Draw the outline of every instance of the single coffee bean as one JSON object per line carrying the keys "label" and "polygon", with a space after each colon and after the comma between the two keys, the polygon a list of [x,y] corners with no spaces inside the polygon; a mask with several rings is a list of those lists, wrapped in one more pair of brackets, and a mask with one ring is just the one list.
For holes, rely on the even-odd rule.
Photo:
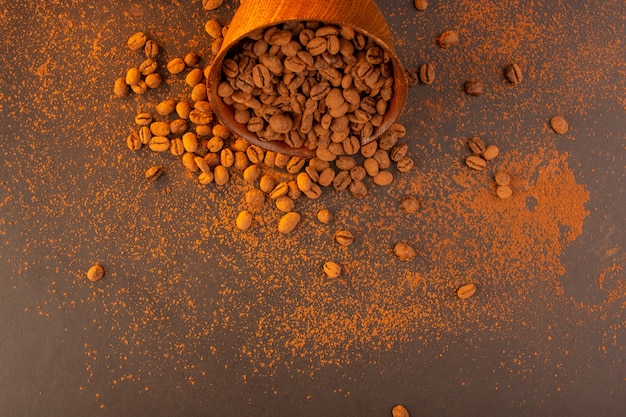
{"label": "single coffee bean", "polygon": [[176,137],[178,138],[173,138],[170,142],[170,153],[174,156],[181,156],[183,155],[185,151],[183,142],[180,138]]}
{"label": "single coffee bean", "polygon": [[419,74],[417,70],[413,69],[410,69],[406,71],[407,79],[407,83],[409,87],[413,87],[418,84],[419,80]]}
{"label": "single coffee bean", "polygon": [[[392,417],[410,417],[407,409],[402,405],[397,405],[392,408]],[[417,8],[417,3],[421,1],[426,2],[426,0],[416,0],[415,2]],[[420,10],[419,7],[418,10]]]}
{"label": "single coffee bean", "polygon": [[185,69],[185,63],[182,58],[176,57],[178,58],[174,58],[167,63],[167,70],[172,74],[177,74],[181,72]]}
{"label": "single coffee bean", "polygon": [[225,167],[221,165],[217,165],[214,169],[213,174],[214,174],[214,178],[216,185],[221,186],[227,184],[230,178],[228,169]]}
{"label": "single coffee bean", "polygon": [[505,199],[511,197],[512,193],[512,188],[508,185],[498,185],[496,189],[496,193],[499,198]]}
{"label": "single coffee bean", "polygon": [[401,260],[406,261],[410,261],[414,259],[416,255],[415,250],[411,246],[404,242],[398,242],[394,247],[393,251],[395,256],[396,256]]}
{"label": "single coffee bean", "polygon": [[243,177],[244,181],[248,183],[252,183],[254,182],[260,177],[261,173],[261,169],[259,165],[258,164],[254,164],[249,166],[243,171]]}
{"label": "single coffee bean", "polygon": [[495,158],[499,155],[499,148],[495,145],[488,145],[480,156],[487,161],[493,160]]}
{"label": "single coffee bean", "polygon": [[364,180],[367,175],[367,172],[363,166],[357,165],[350,169],[350,177],[351,177],[353,181],[360,181]]}
{"label": "single coffee bean", "polygon": [[203,185],[207,185],[214,181],[214,177],[213,173],[209,172],[201,172],[198,177],[198,181]]}
{"label": "single coffee bean", "polygon": [[469,139],[468,144],[469,147],[472,152],[479,155],[483,153],[485,151],[486,147],[485,143],[480,137],[476,136]]}
{"label": "single coffee bean", "polygon": [[414,166],[414,162],[411,158],[407,157],[402,158],[396,162],[396,170],[400,172],[405,173],[409,172]]}
{"label": "single coffee bean", "polygon": [[337,191],[341,191],[347,189],[350,185],[352,181],[352,180],[348,171],[340,171],[340,172],[336,174],[333,180],[333,186]]}
{"label": "single coffee bean", "polygon": [[141,79],[141,75],[142,75],[139,69],[134,67],[128,69],[126,74],[126,78],[125,79],[127,84],[130,86],[136,85]]}
{"label": "single coffee bean", "polygon": [[156,72],[158,68],[158,64],[156,60],[151,58],[148,58],[142,62],[139,66],[138,68],[141,74],[145,76]]}
{"label": "single coffee bean", "polygon": [[455,31],[449,30],[442,33],[437,39],[437,43],[441,49],[446,49],[451,47],[458,43],[459,39],[458,35]]}
{"label": "single coffee bean", "polygon": [[352,244],[354,240],[354,236],[353,235],[350,231],[344,230],[338,230],[334,235],[334,239],[339,245],[344,246],[348,246]]}
{"label": "single coffee bean", "polygon": [[340,276],[341,272],[341,266],[334,262],[330,261],[324,263],[323,268],[324,273],[330,278],[336,278]]}
{"label": "single coffee bean", "polygon": [[162,166],[151,166],[144,172],[144,176],[146,180],[154,181],[160,177],[164,174],[164,167]]}
{"label": "single coffee bean", "polygon": [[245,152],[241,151],[237,151],[234,155],[234,162],[233,167],[238,171],[243,172],[250,164]]}
{"label": "single coffee bean", "polygon": [[157,88],[161,85],[162,81],[162,77],[160,74],[156,73],[150,73],[152,74],[148,74],[145,78],[145,85],[149,88],[153,89]]}
{"label": "single coffee bean", "polygon": [[252,224],[253,218],[252,214],[248,211],[246,210],[242,210],[238,215],[236,219],[236,227],[241,230],[244,231],[248,230]]}
{"label": "single coffee bean", "polygon": [[288,195],[289,191],[289,186],[287,182],[281,181],[283,182],[278,183],[269,193],[269,195],[270,199],[275,200],[283,196]]}
{"label": "single coffee bean", "polygon": [[567,121],[561,116],[557,115],[557,116],[552,117],[550,121],[550,125],[554,131],[558,134],[565,134],[569,129],[569,127]]}
{"label": "single coffee bean", "polygon": [[413,213],[419,210],[420,205],[419,201],[416,197],[412,196],[406,196],[401,199],[400,205],[401,209],[408,213]]}
{"label": "single coffee bean", "polygon": [[199,68],[194,68],[188,73],[187,74],[185,78],[185,82],[188,86],[193,87],[197,85],[202,82],[204,76],[203,71]]}
{"label": "single coffee bean", "polygon": [[407,155],[409,149],[408,144],[404,143],[398,143],[391,149],[389,153],[390,155],[390,159],[395,162],[396,162],[403,158]]}
{"label": "single coffee bean", "polygon": [[170,134],[170,127],[168,122],[159,121],[155,121],[150,124],[150,129],[151,133],[155,136],[166,136]]}
{"label": "single coffee bean", "polygon": [[[185,133],[187,131],[188,127],[188,122],[184,119],[177,119],[173,120],[169,123],[171,135],[181,135]],[[200,135],[202,134],[200,129],[199,131],[198,127],[200,126],[196,126],[196,132]]]}
{"label": "single coffee bean", "polygon": [[145,33],[141,32],[137,32],[130,37],[127,42],[128,45],[131,50],[135,51],[140,49],[143,48],[147,40],[147,36]]}
{"label": "single coffee bean", "polygon": [[275,200],[275,204],[278,210],[283,211],[281,212],[287,213],[293,211],[294,207],[295,207],[295,203],[291,198],[286,195],[280,197]]}
{"label": "single coffee bean", "polygon": [[150,113],[144,112],[140,113],[135,116],[135,123],[142,126],[146,126],[150,124],[152,121],[152,116]]}
{"label": "single coffee bean", "polygon": [[485,87],[483,83],[481,81],[473,80],[468,80],[464,85],[464,90],[466,94],[473,96],[479,96],[483,95]]}
{"label": "single coffee bean", "polygon": [[262,191],[257,189],[252,189],[245,193],[245,199],[246,203],[251,210],[256,210],[260,208],[264,203],[266,198],[266,194]]}
{"label": "single coffee bean", "polygon": [[202,56],[196,52],[188,52],[183,58],[183,62],[185,63],[186,67],[190,68],[194,67],[200,63]]}
{"label": "single coffee bean", "polygon": [[322,209],[318,211],[316,216],[318,220],[319,221],[324,224],[329,224],[333,222],[334,220],[334,215],[330,210],[326,209]]}
{"label": "single coffee bean", "polygon": [[224,0],[202,0],[202,5],[205,10],[213,10],[217,8],[222,5]]}
{"label": "single coffee bean", "polygon": [[311,188],[312,182],[311,177],[306,172],[302,172],[297,175],[296,179],[296,183],[297,183],[299,189],[304,192],[309,190]]}
{"label": "single coffee bean", "polygon": [[276,180],[271,176],[266,174],[261,177],[259,183],[259,189],[267,194],[268,194],[273,190],[276,185]]}
{"label": "single coffee bean", "polygon": [[499,171],[495,174],[494,178],[497,185],[509,185],[511,179],[509,174],[503,171]]}
{"label": "single coffee bean", "polygon": [[206,22],[204,27],[207,34],[213,38],[217,38],[222,37],[222,31],[223,27],[222,26],[218,21],[214,19],[211,19]]}
{"label": "single coffee bean", "polygon": [[102,265],[96,263],[89,268],[86,273],[88,280],[94,282],[99,280],[105,275],[105,271]]}
{"label": "single coffee bean", "polygon": [[[414,5],[418,11],[423,11],[427,9],[428,4],[427,0],[414,0]],[[405,416],[395,416],[395,415],[392,417],[403,417]],[[408,413],[407,415],[406,417],[408,417]]]}
{"label": "single coffee bean", "polygon": [[118,97],[125,97],[129,95],[131,90],[130,89],[127,83],[125,78],[119,77],[121,78],[116,79],[116,80],[114,84],[114,94]]}
{"label": "single coffee bean", "polygon": [[[363,182],[361,181],[351,181],[349,187],[348,187],[350,192],[354,197],[358,198],[362,198],[366,196],[368,192],[367,188]],[[344,172],[346,171],[341,171]]]}
{"label": "single coffee bean", "polygon": [[169,150],[170,146],[170,141],[167,137],[163,136],[153,136],[150,140],[148,144],[148,146],[152,151],[157,152],[165,152]]}
{"label": "single coffee bean", "polygon": [[461,299],[466,299],[470,297],[475,294],[476,290],[476,288],[475,284],[468,284],[461,286],[457,291],[457,296]]}
{"label": "single coffee bean", "polygon": [[135,84],[130,86],[131,90],[135,93],[140,95],[145,93],[148,89],[148,87],[145,81],[141,80]]}
{"label": "single coffee bean", "polygon": [[159,53],[159,47],[157,43],[153,40],[148,39],[145,44],[144,49],[145,54],[147,59],[152,59],[156,58]]}
{"label": "single coffee bean", "polygon": [[363,166],[366,171],[367,175],[371,177],[375,177],[379,172],[380,171],[378,163],[375,159],[371,158],[367,158],[363,163]]}
{"label": "single coffee bean", "polygon": [[128,148],[132,151],[136,151],[142,148],[142,143],[137,132],[133,131],[127,136],[126,140],[126,144]]}
{"label": "single coffee bean", "polygon": [[510,82],[514,84],[518,84],[522,82],[523,78],[523,75],[521,69],[517,64],[514,63],[509,65],[505,68],[505,73],[507,78]]}
{"label": "single coffee bean", "polygon": [[190,153],[187,152],[182,155],[181,161],[184,167],[188,170],[192,172],[197,172],[199,169],[195,161],[196,154]]}
{"label": "single coffee bean", "polygon": [[322,170],[319,175],[318,180],[318,184],[321,186],[325,187],[329,186],[334,183],[333,182],[335,178],[335,172],[332,168],[328,167]]}
{"label": "single coffee bean", "polygon": [[172,114],[176,109],[177,104],[176,100],[172,99],[168,99],[160,102],[156,105],[156,113],[162,116],[168,116]]}
{"label": "single coffee bean", "polygon": [[279,220],[278,226],[278,230],[280,233],[287,234],[291,233],[295,229],[301,218],[300,214],[294,211],[287,213]]}
{"label": "single coffee bean", "polygon": [[482,170],[486,168],[486,161],[481,157],[476,155],[472,155],[467,157],[465,161],[467,166],[475,170]]}
{"label": "single coffee bean", "polygon": [[194,160],[201,172],[206,173],[211,173],[211,168],[209,164],[203,157],[199,156],[194,156]]}
{"label": "single coffee bean", "polygon": [[302,191],[302,193],[311,199],[316,199],[320,197],[322,193],[322,191],[319,185],[315,183],[312,183],[310,188],[306,191]]}
{"label": "single coffee bean", "polygon": [[373,178],[374,183],[380,186],[386,186],[390,184],[393,180],[393,176],[391,172],[384,170],[382,171],[381,171],[375,176]]}
{"label": "single coffee bean", "polygon": [[435,76],[435,72],[434,65],[430,63],[425,64],[421,65],[419,72],[419,77],[421,82],[425,84],[431,84],[434,80]]}

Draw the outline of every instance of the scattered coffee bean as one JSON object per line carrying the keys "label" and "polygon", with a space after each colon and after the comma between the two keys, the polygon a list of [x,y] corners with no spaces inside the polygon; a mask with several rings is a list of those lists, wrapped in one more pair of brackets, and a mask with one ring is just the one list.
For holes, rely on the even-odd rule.
{"label": "scattered coffee bean", "polygon": [[407,82],[409,87],[412,87],[418,84],[419,80],[420,80],[418,71],[414,69],[410,69],[406,71],[407,78]]}
{"label": "scattered coffee bean", "polygon": [[216,185],[221,186],[227,184],[230,178],[229,172],[227,168],[221,165],[217,165],[214,169],[213,174],[214,174],[214,178]]}
{"label": "scattered coffee bean", "polygon": [[133,151],[136,151],[142,148],[142,143],[137,132],[133,131],[127,136],[126,140],[126,144],[129,149]]}
{"label": "scattered coffee bean", "polygon": [[518,84],[522,82],[523,78],[523,75],[521,69],[517,64],[514,63],[509,65],[505,68],[505,73],[507,78],[510,82],[514,84]]}
{"label": "scattered coffee bean", "polygon": [[96,263],[89,268],[86,273],[88,280],[94,282],[99,280],[104,276],[105,272],[105,271],[102,265]]}
{"label": "scattered coffee bean", "polygon": [[280,197],[279,197],[275,200],[275,204],[278,210],[283,211],[281,212],[287,213],[293,211],[294,207],[295,207],[295,203],[289,196],[285,195]]}
{"label": "scattered coffee bean", "polygon": [[324,273],[330,278],[336,278],[340,276],[341,272],[341,266],[334,262],[331,261],[324,263],[323,268]]}
{"label": "scattered coffee bean", "polygon": [[148,146],[152,151],[157,152],[165,152],[169,150],[170,146],[170,139],[164,136],[152,136],[148,144]]}
{"label": "scattered coffee bean", "polygon": [[322,209],[317,212],[317,220],[324,224],[329,224],[333,222],[334,220],[334,215],[330,210],[326,209]]}
{"label": "scattered coffee bean", "polygon": [[449,30],[442,33],[437,39],[437,43],[441,49],[446,49],[451,47],[458,43],[459,39],[458,35],[455,31]]}
{"label": "scattered coffee bean", "polygon": [[344,246],[348,246],[352,244],[354,240],[354,236],[353,235],[350,231],[344,230],[340,230],[335,233],[334,238],[334,239],[339,245]]}
{"label": "scattered coffee bean", "polygon": [[402,209],[408,213],[413,213],[419,210],[420,205],[419,201],[416,197],[412,196],[406,196],[401,199],[400,206]]}
{"label": "scattered coffee bean", "polygon": [[476,292],[476,288],[475,284],[468,284],[461,286],[457,291],[457,296],[462,299],[465,299],[471,297]]}
{"label": "scattered coffee bean", "polygon": [[278,230],[280,233],[287,234],[291,233],[295,229],[301,218],[300,214],[294,211],[287,213],[279,220],[278,226]]}
{"label": "scattered coffee bean", "polygon": [[136,85],[141,79],[141,75],[142,75],[139,69],[134,67],[128,69],[126,75],[125,79],[127,84],[130,86]]}
{"label": "scattered coffee bean", "polygon": [[494,176],[496,184],[499,185],[504,186],[509,185],[511,179],[509,174],[503,171],[498,171]]}
{"label": "scattered coffee bean", "polygon": [[217,8],[222,5],[224,0],[202,0],[202,5],[205,10],[213,10]]}
{"label": "scattered coffee bean", "polygon": [[511,197],[512,193],[512,188],[508,185],[498,185],[496,189],[496,193],[499,198],[505,199]]}
{"label": "scattered coffee bean", "polygon": [[205,30],[208,35],[215,39],[218,38],[222,37],[222,31],[223,27],[222,26],[218,21],[214,19],[209,19],[205,24]]}
{"label": "scattered coffee bean", "polygon": [[416,255],[415,250],[411,246],[404,242],[398,242],[394,247],[393,251],[396,256],[401,260],[405,261],[409,261],[413,260]]}
{"label": "scattered coffee bean", "polygon": [[251,225],[253,220],[253,216],[252,215],[249,211],[246,210],[242,210],[238,215],[236,219],[236,227],[243,231],[245,231],[249,229]]}
{"label": "scattered coffee bean", "polygon": [[473,96],[479,96],[483,95],[485,87],[483,83],[481,81],[473,80],[468,80],[464,85],[464,90],[466,94]]}
{"label": "scattered coffee bean", "polygon": [[473,153],[478,155],[482,154],[485,150],[486,148],[486,144],[480,137],[476,136],[471,138],[470,138],[468,142],[468,145],[470,149]]}
{"label": "scattered coffee bean", "polygon": [[[410,417],[407,409],[402,405],[397,405],[392,408],[392,417]],[[416,4],[418,0],[416,0]]]}
{"label": "scattered coffee bean", "polygon": [[430,84],[434,81],[435,75],[435,70],[434,65],[430,63],[427,63],[420,66],[419,77],[421,82],[425,84]]}
{"label": "scattered coffee bean", "polygon": [[427,9],[428,3],[428,1],[426,0],[414,0],[414,4],[415,8],[419,11],[423,11]]}
{"label": "scattered coffee bean", "polygon": [[145,44],[147,40],[147,36],[145,33],[141,32],[137,32],[130,37],[127,42],[129,48],[134,51],[138,50],[144,47]]}
{"label": "scattered coffee bean", "polygon": [[561,116],[557,115],[557,116],[552,117],[550,121],[550,125],[554,131],[558,134],[564,134],[569,130],[569,126],[566,120]]}
{"label": "scattered coffee bean", "polygon": [[396,162],[396,167],[397,171],[404,173],[410,172],[413,167],[414,167],[414,163],[412,159],[408,157],[404,157],[402,158]]}
{"label": "scattered coffee bean", "polygon": [[379,173],[375,176],[373,178],[374,183],[380,186],[386,186],[390,184],[393,180],[393,176],[391,172],[390,171],[382,170],[384,171],[379,171]]}
{"label": "scattered coffee bean", "polygon": [[129,95],[130,93],[130,89],[127,83],[125,78],[119,77],[121,78],[116,79],[115,83],[114,84],[114,94],[118,97],[125,97]]}
{"label": "scattered coffee bean", "polygon": [[487,161],[493,160],[495,158],[499,155],[499,148],[495,145],[488,145],[480,156]]}
{"label": "scattered coffee bean", "polygon": [[145,180],[154,181],[160,177],[164,174],[164,167],[162,166],[150,166],[144,173]]}
{"label": "scattered coffee bean", "polygon": [[167,70],[172,74],[177,74],[181,72],[185,69],[185,63],[182,58],[176,57],[178,58],[174,58],[167,63]]}
{"label": "scattered coffee bean", "polygon": [[486,161],[481,157],[476,155],[472,155],[467,157],[465,161],[467,166],[475,170],[482,170],[486,168]]}

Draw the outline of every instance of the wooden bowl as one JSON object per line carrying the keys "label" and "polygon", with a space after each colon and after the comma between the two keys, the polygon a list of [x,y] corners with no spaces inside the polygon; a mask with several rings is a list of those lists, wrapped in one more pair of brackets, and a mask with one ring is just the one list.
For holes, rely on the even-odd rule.
{"label": "wooden bowl", "polygon": [[222,64],[229,51],[250,33],[257,30],[291,21],[317,21],[325,23],[350,27],[361,32],[384,49],[390,55],[394,77],[394,91],[381,125],[374,129],[372,136],[360,139],[362,146],[376,139],[392,125],[400,115],[405,104],[408,92],[408,84],[405,71],[397,56],[389,29],[383,15],[373,0],[312,0],[308,1],[296,0],[243,0],[232,20],[220,50],[214,59],[207,80],[208,98],[218,119],[236,135],[267,150],[293,155],[309,157],[314,155],[314,151],[304,147],[293,148],[281,141],[261,141],[256,134],[249,131],[246,126],[235,121],[233,108],[223,102],[217,93],[217,86],[222,79]]}

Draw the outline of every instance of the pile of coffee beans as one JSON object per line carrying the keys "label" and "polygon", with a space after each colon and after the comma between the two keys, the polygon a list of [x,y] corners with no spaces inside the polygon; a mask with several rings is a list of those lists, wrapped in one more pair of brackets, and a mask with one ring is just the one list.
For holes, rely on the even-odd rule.
{"label": "pile of coffee beans", "polygon": [[346,26],[329,25],[317,22],[292,21],[253,32],[232,49],[222,64],[223,79],[216,89],[224,103],[234,108],[234,119],[264,141],[283,141],[292,148],[304,147],[316,151],[316,156],[325,161],[331,161],[343,154],[353,155],[359,151],[361,140],[371,137],[376,127],[381,125],[393,92],[394,82],[392,64],[387,51],[360,32]]}
{"label": "pile of coffee beans", "polygon": [[143,94],[149,89],[153,89],[159,87],[162,82],[162,76],[157,72],[158,68],[158,64],[156,59],[160,51],[158,44],[153,40],[149,39],[147,35],[143,32],[138,32],[129,37],[127,44],[131,51],[143,51],[145,58],[137,67],[132,67],[127,70],[125,76],[115,80],[114,85],[114,94],[118,97],[124,97],[129,95],[131,91],[137,94]]}

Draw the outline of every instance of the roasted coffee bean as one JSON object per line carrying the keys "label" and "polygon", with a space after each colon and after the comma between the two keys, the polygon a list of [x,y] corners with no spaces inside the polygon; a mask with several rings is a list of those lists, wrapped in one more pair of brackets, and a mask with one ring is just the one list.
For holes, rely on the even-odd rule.
{"label": "roasted coffee bean", "polygon": [[353,181],[362,181],[367,175],[367,173],[364,167],[358,165],[350,169],[350,177],[351,177]]}
{"label": "roasted coffee bean", "polygon": [[333,222],[334,220],[334,213],[327,209],[322,209],[318,211],[316,216],[318,220],[319,221],[324,224],[329,224]]}
{"label": "roasted coffee bean", "polygon": [[[414,5],[418,11],[423,11],[427,9],[428,4],[427,0],[414,0]],[[392,417],[408,417],[408,413],[407,416],[395,416],[395,415]]]}
{"label": "roasted coffee bean", "polygon": [[431,84],[434,80],[435,76],[435,72],[434,65],[430,63],[426,63],[426,64],[421,65],[419,72],[419,77],[421,82],[425,84]]}
{"label": "roasted coffee bean", "polygon": [[322,191],[319,185],[315,183],[312,183],[310,188],[306,191],[302,191],[302,193],[311,199],[316,199],[320,197],[322,193]]}
{"label": "roasted coffee bean", "polygon": [[199,169],[195,161],[195,159],[196,155],[192,153],[184,153],[182,156],[181,161],[184,167],[188,170],[192,172],[197,172]]}
{"label": "roasted coffee bean", "polygon": [[261,169],[259,165],[258,164],[254,164],[249,166],[244,170],[243,175],[243,179],[248,183],[252,183],[254,182],[260,177],[261,173]]}
{"label": "roasted coffee bean", "polygon": [[311,188],[312,182],[312,181],[308,173],[304,172],[302,172],[297,175],[296,179],[296,183],[297,183],[299,189],[304,192],[309,190]]}
{"label": "roasted coffee bean", "polygon": [[362,181],[351,181],[351,182],[348,188],[350,192],[354,197],[358,198],[362,198],[366,196],[368,191],[366,186],[365,185]]}
{"label": "roasted coffee bean", "polygon": [[162,77],[160,74],[156,73],[151,73],[153,74],[148,74],[145,78],[145,85],[149,88],[153,89],[157,88],[161,85],[162,81]]}
{"label": "roasted coffee bean", "polygon": [[471,155],[466,158],[465,162],[467,166],[475,170],[484,170],[486,167],[486,162],[482,157],[475,155]]}
{"label": "roasted coffee bean", "polygon": [[461,299],[465,299],[470,297],[475,294],[476,290],[476,288],[475,284],[468,284],[461,286],[457,291],[457,296]]}
{"label": "roasted coffee bean", "polygon": [[374,183],[380,186],[386,186],[390,184],[393,180],[393,176],[391,172],[387,171],[380,171],[377,175],[373,177],[373,179]]}
{"label": "roasted coffee bean", "polygon": [[213,10],[217,8],[222,5],[224,0],[202,0],[202,5],[205,10]]}
{"label": "roasted coffee bean", "polygon": [[204,27],[207,34],[213,38],[217,38],[222,37],[222,26],[218,21],[214,19],[211,19],[206,22]]}
{"label": "roasted coffee bean", "polygon": [[276,185],[276,181],[275,178],[269,175],[264,175],[260,177],[259,185],[259,189],[267,194],[268,194],[273,190]]}
{"label": "roasted coffee bean", "polygon": [[437,43],[441,49],[446,49],[455,45],[459,40],[458,34],[455,31],[449,30],[442,33],[437,39]]}
{"label": "roasted coffee bean", "polygon": [[409,149],[408,144],[404,143],[398,143],[392,147],[389,153],[390,157],[392,161],[396,162],[403,158],[407,155]]}
{"label": "roasted coffee bean", "polygon": [[194,156],[194,160],[200,171],[204,173],[211,173],[211,168],[209,164],[203,157],[199,156]]}
{"label": "roasted coffee bean", "polygon": [[285,213],[293,211],[295,204],[293,200],[289,197],[287,195],[279,197],[275,200],[275,204],[278,210],[279,210]]}
{"label": "roasted coffee bean", "polygon": [[[410,417],[407,409],[402,405],[397,405],[392,408],[392,417]],[[416,7],[418,7],[418,10],[423,10],[427,7],[425,6],[424,5],[424,9],[421,9],[417,6],[419,1],[420,4],[426,4],[426,0],[415,0]]]}
{"label": "roasted coffee bean", "polygon": [[289,186],[287,182],[282,181],[275,185],[275,186],[269,193],[269,195],[270,199],[275,200],[286,195],[288,195],[289,191]]}
{"label": "roasted coffee bean", "polygon": [[187,67],[191,68],[196,66],[197,65],[198,65],[201,60],[201,55],[195,52],[189,52],[184,56],[183,61]]}
{"label": "roasted coffee bean", "polygon": [[473,96],[479,96],[483,95],[485,87],[483,83],[481,81],[473,80],[468,80],[464,85],[464,90],[466,94]]}
{"label": "roasted coffee bean", "polygon": [[521,69],[517,64],[514,63],[509,65],[505,68],[505,73],[507,78],[510,82],[514,84],[518,84],[522,82],[523,80],[523,75]]}
{"label": "roasted coffee bean", "polygon": [[186,132],[182,137],[182,141],[185,151],[190,152],[195,152],[198,148],[199,145],[197,137],[195,133],[191,132]]}
{"label": "roasted coffee bean", "polygon": [[395,123],[388,129],[395,134],[398,139],[399,139],[403,138],[406,134],[406,129],[403,124],[397,123]]}
{"label": "roasted coffee bean", "polygon": [[177,74],[181,72],[185,69],[185,63],[182,58],[176,57],[178,58],[174,58],[167,63],[167,70],[172,74]]}
{"label": "roasted coffee bean", "polygon": [[352,232],[345,230],[340,230],[334,233],[334,239],[339,245],[344,246],[348,246],[352,244],[354,240],[354,236],[353,236]]}
{"label": "roasted coffee bean", "polygon": [[335,172],[332,168],[328,167],[327,167],[320,172],[318,179],[318,184],[321,186],[325,187],[329,186],[334,183],[333,182],[335,178]]}
{"label": "roasted coffee bean", "polygon": [[159,47],[157,43],[153,40],[148,39],[145,44],[144,46],[144,50],[145,54],[148,59],[152,59],[156,58],[159,53]]}
{"label": "roasted coffee bean", "polygon": [[324,273],[330,278],[336,278],[340,276],[341,274],[341,266],[334,262],[330,261],[324,263],[323,268]]}
{"label": "roasted coffee bean", "polygon": [[361,154],[364,158],[368,158],[373,157],[375,153],[378,148],[378,143],[377,141],[373,141],[361,147]]}
{"label": "roasted coffee bean", "polygon": [[251,210],[256,210],[260,208],[264,203],[266,198],[266,194],[261,191],[262,190],[254,189],[245,193],[245,199],[246,203]]}
{"label": "roasted coffee bean", "polygon": [[381,149],[376,150],[376,151],[372,157],[374,159],[378,162],[379,167],[381,170],[388,169],[391,165],[391,161],[387,152]]}
{"label": "roasted coffee bean", "polygon": [[407,157],[402,158],[396,162],[396,169],[400,172],[405,173],[411,171],[411,170],[414,166],[414,162],[411,158]]}
{"label": "roasted coffee bean", "polygon": [[512,188],[508,185],[498,185],[496,189],[496,193],[499,198],[505,199],[511,197],[512,193]]}
{"label": "roasted coffee bean", "polygon": [[173,138],[170,142],[170,153],[174,156],[181,156],[183,155],[185,151],[183,143],[181,139],[182,138]]}
{"label": "roasted coffee bean", "polygon": [[239,151],[238,151],[234,153],[234,160],[233,167],[237,170],[243,172],[250,165],[249,161],[245,152]]}
{"label": "roasted coffee bean", "polygon": [[340,171],[340,172],[336,174],[333,180],[333,186],[337,191],[341,191],[347,189],[350,185],[352,181],[352,180],[348,171]]}
{"label": "roasted coffee bean", "polygon": [[471,138],[470,138],[468,142],[468,145],[471,151],[475,154],[479,155],[483,153],[485,151],[486,147],[485,143],[480,137],[476,136]]}
{"label": "roasted coffee bean", "polygon": [[138,135],[140,140],[142,144],[147,145],[152,137],[152,133],[151,132],[149,126],[141,126],[138,131]]}
{"label": "roasted coffee bean", "polygon": [[105,275],[105,271],[103,266],[97,263],[93,265],[87,270],[86,275],[88,280],[94,282],[99,280]]}
{"label": "roasted coffee bean", "polygon": [[140,49],[143,48],[147,40],[147,36],[145,33],[141,32],[137,32],[130,37],[127,42],[128,45],[131,50],[135,51]]}
{"label": "roasted coffee bean", "polygon": [[509,185],[511,179],[509,174],[503,171],[499,171],[495,174],[494,178],[497,185],[506,186],[504,185]]}
{"label": "roasted coffee bean", "polygon": [[398,242],[394,247],[393,251],[396,256],[401,260],[406,261],[410,261],[414,259],[416,255],[415,250],[411,246],[404,242]]}
{"label": "roasted coffee bean", "polygon": [[167,137],[163,136],[152,136],[148,144],[149,148],[153,151],[158,152],[165,152],[169,150],[170,146],[170,141]]}
{"label": "roasted coffee bean", "polygon": [[492,160],[498,156],[499,152],[499,148],[495,145],[488,145],[485,149],[481,155],[484,160],[488,161]]}
{"label": "roasted coffee bean", "polygon": [[170,134],[170,128],[169,123],[161,121],[155,121],[150,124],[150,129],[151,133],[155,136],[166,136]]}
{"label": "roasted coffee bean", "polygon": [[155,73],[158,68],[158,64],[156,60],[151,58],[148,58],[142,62],[139,66],[138,68],[141,74],[145,76],[149,75],[150,74]]}
{"label": "roasted coffee bean", "polygon": [[135,84],[130,86],[131,90],[135,93],[140,95],[145,93],[147,91],[148,87],[145,81],[141,80]]}
{"label": "roasted coffee bean", "polygon": [[213,173],[215,182],[218,186],[222,186],[228,183],[228,182],[230,178],[229,172],[227,168],[221,165],[217,165],[214,169]]}
{"label": "roasted coffee bean", "polygon": [[252,214],[248,211],[246,210],[242,210],[238,215],[236,219],[236,227],[241,230],[244,231],[248,230],[251,226],[253,219],[253,218]]}
{"label": "roasted coffee bean", "polygon": [[255,164],[263,161],[264,156],[264,152],[263,149],[256,145],[250,145],[246,151],[246,156],[247,154],[248,158],[252,164]]}
{"label": "roasted coffee bean", "polygon": [[126,75],[125,80],[128,85],[132,86],[137,84],[141,79],[141,75],[142,75],[139,69],[134,67],[128,69]]}
{"label": "roasted coffee bean", "polygon": [[164,167],[162,166],[150,166],[144,173],[145,180],[154,181],[160,177],[164,174]]}
{"label": "roasted coffee bean", "polygon": [[407,79],[407,83],[409,87],[412,87],[418,84],[419,80],[419,74],[418,70],[412,69],[410,69],[406,71]]}
{"label": "roasted coffee bean", "polygon": [[419,210],[420,204],[418,199],[413,196],[406,196],[401,199],[400,205],[401,209],[407,212],[408,213],[413,213]]}
{"label": "roasted coffee bean", "polygon": [[188,119],[190,113],[192,109],[191,105],[187,102],[185,101],[181,101],[176,104],[175,110],[178,116],[182,119]]}
{"label": "roasted coffee bean", "polygon": [[204,76],[203,71],[199,68],[194,68],[187,74],[185,78],[185,82],[188,86],[193,87],[194,87],[202,82]]}
{"label": "roasted coffee bean", "polygon": [[278,230],[280,233],[287,234],[291,233],[295,229],[301,218],[300,214],[294,211],[287,213],[279,220],[278,226]]}
{"label": "roasted coffee bean", "polygon": [[558,134],[565,134],[569,130],[569,126],[566,120],[561,116],[557,115],[557,116],[552,117],[550,121],[550,125],[554,131]]}
{"label": "roasted coffee bean", "polygon": [[126,79],[121,77],[117,79],[116,80],[114,84],[114,94],[118,97],[125,97],[129,95],[131,90],[126,82]]}
{"label": "roasted coffee bean", "polygon": [[363,166],[367,174],[371,177],[375,177],[379,172],[380,171],[378,163],[375,159],[371,158],[368,158],[363,162]]}
{"label": "roasted coffee bean", "polygon": [[133,151],[136,151],[142,148],[142,143],[137,132],[133,131],[127,136],[126,140],[126,144],[129,149]]}

